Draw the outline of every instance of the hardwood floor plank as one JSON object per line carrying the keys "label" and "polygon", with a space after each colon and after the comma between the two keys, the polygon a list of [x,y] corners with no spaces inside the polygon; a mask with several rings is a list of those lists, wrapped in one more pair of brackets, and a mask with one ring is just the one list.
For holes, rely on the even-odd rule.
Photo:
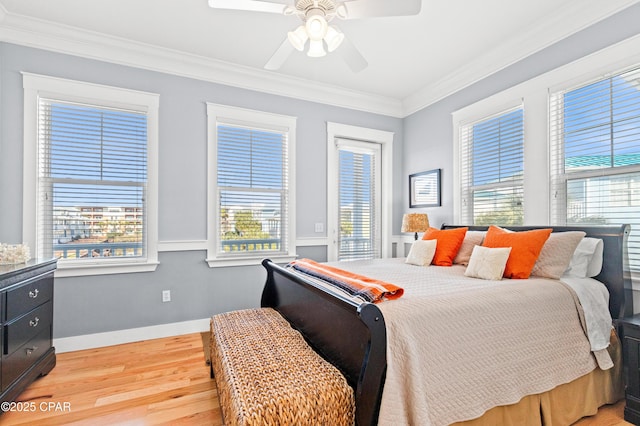
{"label": "hardwood floor plank", "polygon": [[181,396],[180,398],[174,398],[153,403],[148,406],[150,412],[177,408],[181,408],[184,404],[188,404],[196,402],[204,401],[216,408],[219,406],[216,389],[208,389],[210,390],[190,394]]}
{"label": "hardwood floor plank", "polygon": [[122,426],[138,426],[144,424],[140,419],[144,419],[147,412],[145,406],[139,406],[120,410],[115,412],[110,412],[104,415],[92,416],[81,420],[68,423],[69,426],[111,426],[115,425]]}
{"label": "hardwood floor plank", "polygon": [[189,385],[189,380],[181,380],[159,381],[161,380],[152,382],[146,381],[139,381],[138,384],[143,385],[131,390],[115,390],[108,396],[96,398],[95,406],[109,405],[119,402],[134,400],[142,397],[156,394],[168,390],[173,390],[185,387]]}
{"label": "hardwood floor plank", "polygon": [[169,422],[161,423],[158,425],[165,426],[189,426],[198,425],[219,426],[223,426],[222,415],[219,407],[213,411],[200,413],[191,415],[184,417],[172,420]]}
{"label": "hardwood floor plank", "polygon": [[[11,412],[0,415],[0,426],[24,426],[29,425],[48,426],[67,425],[80,426],[201,425],[219,426],[223,424],[215,381],[209,378],[209,368],[205,363],[202,340],[200,333],[145,341],[103,348],[59,354],[56,367],[46,376],[35,381],[17,400],[35,404],[36,409],[32,412]],[[632,425],[623,420],[624,400],[613,405],[601,407],[597,415],[580,420],[575,426],[625,426]],[[56,411],[48,409],[48,403],[68,404],[69,409]]]}
{"label": "hardwood floor plank", "polygon": [[624,418],[624,410],[625,404],[624,400],[615,404],[603,406],[598,411],[597,415],[583,418],[574,424],[574,426],[633,426],[633,424],[625,421]]}

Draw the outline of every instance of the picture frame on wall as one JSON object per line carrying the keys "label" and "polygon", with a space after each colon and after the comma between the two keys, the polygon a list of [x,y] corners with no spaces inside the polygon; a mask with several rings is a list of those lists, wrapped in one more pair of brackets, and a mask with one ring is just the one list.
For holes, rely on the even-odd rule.
{"label": "picture frame on wall", "polygon": [[409,175],[409,198],[410,208],[429,207],[434,207],[441,206],[441,195],[440,191],[441,183],[441,169],[435,169]]}

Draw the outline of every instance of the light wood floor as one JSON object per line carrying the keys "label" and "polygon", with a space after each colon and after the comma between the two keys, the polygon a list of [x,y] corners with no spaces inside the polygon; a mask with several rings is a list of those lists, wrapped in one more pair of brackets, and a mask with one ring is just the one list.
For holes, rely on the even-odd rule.
{"label": "light wood floor", "polygon": [[[58,354],[56,366],[49,375],[37,380],[18,398],[36,409],[32,412],[8,412],[0,416],[0,425],[92,425],[222,425],[222,419],[214,380],[209,379],[209,367],[205,364],[201,335],[197,333],[187,335],[146,341],[90,350]],[[624,401],[612,406],[602,407],[596,416],[583,419],[576,425],[585,426],[612,426],[631,425],[623,420]]]}
{"label": "light wood floor", "polygon": [[[11,412],[0,415],[0,425],[92,425],[222,425],[222,420],[215,383],[209,376],[209,368],[205,363],[201,334],[194,334],[146,341],[83,351],[58,354],[56,367],[46,376],[37,380],[19,397],[20,401],[35,402],[36,411],[28,413]],[[70,411],[49,411],[47,402],[68,403]]]}

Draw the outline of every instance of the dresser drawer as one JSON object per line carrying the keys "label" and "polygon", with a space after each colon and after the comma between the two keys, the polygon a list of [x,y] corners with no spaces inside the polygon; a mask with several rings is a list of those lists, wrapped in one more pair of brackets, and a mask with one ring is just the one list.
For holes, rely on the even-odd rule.
{"label": "dresser drawer", "polygon": [[26,281],[24,284],[7,290],[6,295],[6,307],[4,321],[10,321],[30,311],[34,308],[52,299],[53,293],[53,273],[49,273]]}
{"label": "dresser drawer", "polygon": [[44,329],[51,329],[52,308],[52,300],[38,307],[25,315],[4,326],[4,355],[12,354],[18,348],[38,334]]}
{"label": "dresser drawer", "polygon": [[10,355],[2,358],[2,389],[5,390],[17,378],[34,364],[44,354],[51,348],[51,328],[49,327],[40,330],[40,333],[27,342]]}

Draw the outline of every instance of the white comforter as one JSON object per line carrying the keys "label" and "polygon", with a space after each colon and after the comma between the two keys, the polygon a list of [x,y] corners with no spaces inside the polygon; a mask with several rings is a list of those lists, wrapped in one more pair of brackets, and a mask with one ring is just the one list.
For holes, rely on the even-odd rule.
{"label": "white comforter", "polygon": [[[570,280],[571,287],[558,280],[542,279],[490,281],[464,277],[464,267],[422,267],[404,264],[403,259],[380,260],[338,263],[338,267],[403,286],[405,293],[402,298],[377,304],[384,316],[387,330],[387,374],[383,392],[379,421],[380,425],[444,425],[481,416],[489,408],[518,402],[523,396],[544,392],[591,372],[597,365],[590,349],[598,350],[600,365],[606,368],[612,362],[605,351],[612,322],[608,313],[608,298],[603,285],[594,280]],[[591,344],[585,333],[588,324],[593,334]],[[586,300],[579,302],[576,293]]]}

